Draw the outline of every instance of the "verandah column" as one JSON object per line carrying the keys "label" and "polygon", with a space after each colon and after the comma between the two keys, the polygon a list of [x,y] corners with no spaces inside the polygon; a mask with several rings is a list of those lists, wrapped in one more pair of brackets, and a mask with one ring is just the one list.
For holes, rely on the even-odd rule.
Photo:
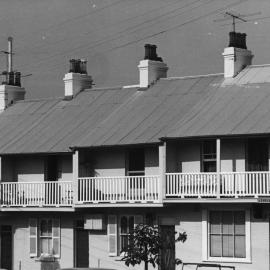
{"label": "verandah column", "polygon": [[159,182],[159,202],[163,203],[162,202],[164,197],[165,199],[166,189],[166,152],[166,142],[165,142],[161,145],[159,145],[159,177],[160,175]]}
{"label": "verandah column", "polygon": [[77,204],[78,202],[78,186],[79,168],[79,151],[77,150],[75,150],[73,154],[72,160],[73,182],[73,186],[72,184],[73,190],[73,204]]}
{"label": "verandah column", "polygon": [[221,188],[221,176],[220,174],[221,170],[221,166],[220,155],[221,147],[220,138],[217,138],[216,141],[216,163],[217,179],[217,198],[220,198]]}

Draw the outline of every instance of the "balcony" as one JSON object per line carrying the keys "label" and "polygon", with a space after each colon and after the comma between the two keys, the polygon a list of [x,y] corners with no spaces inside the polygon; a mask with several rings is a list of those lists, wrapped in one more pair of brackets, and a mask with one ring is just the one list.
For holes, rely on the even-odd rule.
{"label": "balcony", "polygon": [[166,173],[166,183],[165,198],[172,198],[185,199],[194,198],[244,198],[253,198],[257,199],[260,197],[270,197],[270,171],[265,171],[263,172],[232,172],[210,173]]}
{"label": "balcony", "polygon": [[58,182],[52,181],[54,182],[2,182],[0,186],[0,203],[1,207],[64,207],[69,207],[73,206],[73,201],[72,182]]}
{"label": "balcony", "polygon": [[79,178],[78,183],[78,204],[104,203],[158,203],[160,194],[159,189],[160,176],[118,176],[116,177],[101,177],[83,178]]}
{"label": "balcony", "polygon": [[[246,201],[250,200],[254,201],[263,200],[270,198],[270,172],[267,171],[263,172],[232,172],[210,173],[165,173],[165,180],[164,193],[161,189],[161,183],[162,177],[158,175],[136,176],[89,177],[87,178],[78,178],[77,187],[73,185],[73,181],[57,182],[2,182],[0,186],[0,207],[4,209],[27,208],[35,208],[40,209],[40,207],[53,209],[60,208],[66,208],[100,206],[119,206],[123,205],[138,206],[147,206],[151,205],[156,206],[168,201],[179,202],[204,200],[225,201]],[[77,194],[76,201],[74,195]]]}

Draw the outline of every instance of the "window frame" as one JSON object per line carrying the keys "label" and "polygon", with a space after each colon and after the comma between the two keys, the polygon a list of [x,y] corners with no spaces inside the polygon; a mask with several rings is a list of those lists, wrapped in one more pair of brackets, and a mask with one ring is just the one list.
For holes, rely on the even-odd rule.
{"label": "window frame", "polygon": [[[212,139],[211,140],[209,139],[210,140],[205,140],[201,142],[201,172],[205,172],[207,173],[209,172],[205,171],[204,166],[207,163],[215,162],[215,167],[216,167],[214,172],[218,171],[217,170],[217,153],[216,144],[216,140]],[[206,143],[210,143],[209,142],[213,143],[215,147],[215,153],[205,153],[204,148]]]}
{"label": "window frame", "polygon": [[[206,261],[213,262],[228,262],[233,263],[237,262],[241,263],[251,263],[251,239],[250,216],[250,210],[236,207],[232,208],[225,208],[223,209],[219,208],[207,209],[203,209],[202,214],[202,260],[208,262]],[[240,211],[244,211],[245,213],[245,238],[246,256],[245,258],[235,257],[211,257],[210,254],[210,225],[209,227],[210,221],[210,212],[212,211],[216,211],[220,212],[225,211],[233,211],[231,212]]]}
{"label": "window frame", "polygon": [[119,216],[118,231],[119,229],[118,235],[118,239],[119,243],[118,248],[118,252],[121,256],[122,252],[121,253],[122,247],[122,245],[121,247],[122,243],[122,236],[126,236],[128,237],[130,232],[124,233],[126,234],[121,233],[121,228],[122,230],[121,223],[121,219],[124,217],[128,218],[127,219],[127,231],[129,231],[129,218],[132,217],[133,217],[133,230],[135,227],[135,217],[136,215],[129,214],[127,215],[121,215]]}
{"label": "window frame", "polygon": [[[30,258],[36,258],[38,259],[42,257],[50,256],[54,258],[60,258],[61,256],[61,223],[60,218],[50,218],[44,217],[46,218],[30,218],[29,221],[29,238],[31,242],[31,238],[36,239],[36,251],[37,252],[33,253],[30,252]],[[54,253],[42,253],[41,251],[41,247],[42,239],[51,239],[52,244],[52,250],[54,250],[54,245],[55,239],[58,239],[58,253],[52,254]],[[42,221],[46,221],[48,226],[48,221],[51,221],[52,226],[51,229],[52,229],[51,236],[47,235],[40,235],[42,234],[41,225]],[[32,228],[35,228],[35,235],[31,235],[30,231],[31,227],[30,228],[31,221],[33,225],[33,220],[35,224],[36,225]],[[55,235],[55,230],[58,230],[57,235]]]}

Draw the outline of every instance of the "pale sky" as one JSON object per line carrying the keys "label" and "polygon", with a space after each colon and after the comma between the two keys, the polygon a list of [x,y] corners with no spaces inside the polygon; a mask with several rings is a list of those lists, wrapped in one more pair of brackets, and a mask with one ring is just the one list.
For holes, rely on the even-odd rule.
{"label": "pale sky", "polygon": [[[247,33],[247,46],[254,54],[253,64],[270,64],[270,0],[264,0],[0,0],[0,50],[7,50],[7,36],[14,36],[14,69],[18,70],[25,74],[34,74],[23,79],[23,85],[26,89],[28,98],[33,98],[63,96],[64,92],[63,75],[68,71],[69,65],[68,60],[72,58],[86,58],[88,62],[88,73],[92,76],[97,87],[138,84],[138,72],[137,65],[144,55],[144,43],[150,43],[158,45],[157,52],[169,66],[168,76],[180,76],[205,74],[223,72],[223,59],[221,55],[223,50],[228,44],[228,33],[231,29],[230,20],[222,22],[213,21],[224,17],[223,13],[229,11],[243,14],[262,13],[246,18],[255,20],[237,24],[237,31]],[[6,69],[5,55],[0,55],[1,72]]]}

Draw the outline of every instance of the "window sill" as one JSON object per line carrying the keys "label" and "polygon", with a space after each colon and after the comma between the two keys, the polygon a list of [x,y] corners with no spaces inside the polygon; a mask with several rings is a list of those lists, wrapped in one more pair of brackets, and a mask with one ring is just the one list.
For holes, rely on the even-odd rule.
{"label": "window sill", "polygon": [[250,264],[252,263],[251,259],[247,258],[231,258],[227,257],[229,258],[221,257],[210,257],[202,261],[204,262],[208,262],[223,263],[243,263]]}
{"label": "window sill", "polygon": [[55,262],[57,260],[58,256],[51,256],[47,255],[49,256],[41,256],[36,258],[35,261],[44,262]]}

